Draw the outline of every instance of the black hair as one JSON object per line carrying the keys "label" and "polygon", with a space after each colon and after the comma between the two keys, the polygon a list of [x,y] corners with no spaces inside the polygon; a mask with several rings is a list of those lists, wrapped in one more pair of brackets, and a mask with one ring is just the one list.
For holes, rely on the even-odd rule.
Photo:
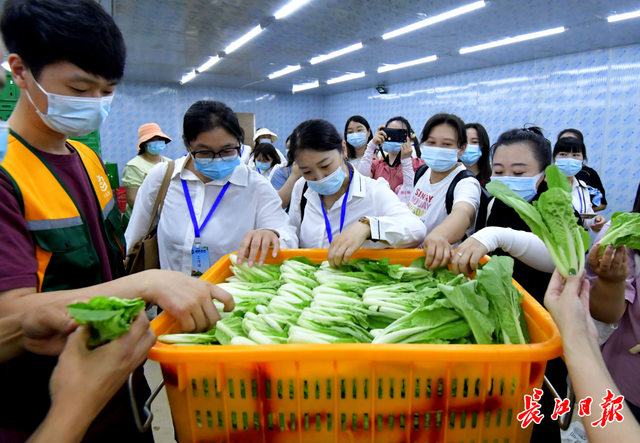
{"label": "black hair", "polygon": [[347,140],[347,133],[349,124],[353,121],[361,124],[369,131],[369,136],[365,144],[365,146],[371,141],[373,137],[373,133],[369,124],[367,120],[363,117],[359,115],[355,115],[350,117],[347,121],[345,125],[344,134],[344,139],[346,142],[348,157],[351,159],[356,158],[356,151],[355,147],[350,144]]}
{"label": "black hair", "polygon": [[640,185],[639,185],[637,190],[635,199],[633,207],[631,212],[634,213],[640,213]]}
{"label": "black hair", "polygon": [[280,157],[275,147],[270,143],[259,143],[254,149],[251,154],[255,161],[256,158],[261,155],[265,158],[270,158],[272,167],[276,165],[281,163]]}
{"label": "black hair", "polygon": [[571,137],[566,137],[558,140],[554,148],[552,156],[554,160],[559,153],[582,153],[584,159],[586,156],[586,148],[583,142],[577,138]]}
{"label": "black hair", "polygon": [[458,142],[458,149],[467,144],[466,130],[464,121],[459,117],[453,114],[445,113],[440,113],[433,116],[426,122],[421,135],[420,143],[426,142],[432,130],[437,126],[445,124],[452,127],[457,134]]}
{"label": "black hair", "polygon": [[520,143],[527,144],[531,150],[534,157],[541,167],[539,172],[543,172],[551,163],[551,142],[545,138],[543,131],[540,127],[534,126],[508,130],[500,135],[497,141],[491,146],[491,160],[493,160],[496,150],[501,146],[507,146]]}
{"label": "black hair", "polygon": [[296,127],[291,135],[289,157],[290,162],[294,161],[301,150],[310,150],[318,152],[326,152],[334,150],[342,152],[343,148],[342,144],[343,140],[334,125],[327,121],[322,119],[312,119],[303,122]]}
{"label": "black hair", "polygon": [[6,0],[0,23],[3,39],[9,52],[19,55],[37,80],[45,66],[66,61],[89,73],[108,80],[119,80],[123,77],[126,55],[126,48],[122,34],[112,17],[94,0]]}
{"label": "black hair", "polygon": [[[391,123],[397,121],[401,122],[407,129],[409,137],[413,143],[416,151],[417,157],[420,158],[421,154],[420,144],[408,120],[401,116],[397,116],[390,119],[386,122],[385,127],[386,127]],[[388,157],[382,149],[382,154],[388,164]],[[400,164],[400,154],[396,159],[396,164]]]}
{"label": "black hair", "polygon": [[465,126],[465,130],[472,129],[476,130],[478,137],[478,141],[482,154],[478,161],[479,175],[479,179],[481,183],[485,183],[489,182],[492,174],[491,167],[490,157],[491,145],[489,136],[484,126],[479,123],[467,123]]}
{"label": "black hair", "polygon": [[197,138],[200,133],[209,131],[221,127],[234,137],[242,144],[242,129],[234,111],[222,102],[210,100],[203,100],[193,103],[184,115],[183,124],[183,139],[185,146],[189,147],[190,143]]}

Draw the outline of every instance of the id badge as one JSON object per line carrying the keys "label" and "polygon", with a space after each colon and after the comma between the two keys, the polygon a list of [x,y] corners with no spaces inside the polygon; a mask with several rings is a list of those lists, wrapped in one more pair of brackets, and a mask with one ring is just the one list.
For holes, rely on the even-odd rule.
{"label": "id badge", "polygon": [[208,247],[206,246],[193,246],[192,249],[192,267],[191,276],[199,277],[205,273],[210,267]]}

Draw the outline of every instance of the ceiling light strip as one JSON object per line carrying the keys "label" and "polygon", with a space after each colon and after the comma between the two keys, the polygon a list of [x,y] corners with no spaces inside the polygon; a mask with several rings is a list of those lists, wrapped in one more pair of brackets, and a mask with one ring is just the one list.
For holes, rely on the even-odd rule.
{"label": "ceiling light strip", "polygon": [[276,20],[281,19],[289,15],[295,11],[302,6],[309,2],[311,0],[292,0],[274,14]]}
{"label": "ceiling light strip", "polygon": [[288,66],[285,68],[278,71],[274,72],[267,77],[270,79],[274,79],[280,77],[289,73],[294,72],[301,69],[301,65],[297,65],[295,66]]}
{"label": "ceiling light strip", "polygon": [[640,17],[640,9],[639,11],[635,11],[626,13],[613,15],[608,17],[607,20],[609,22],[614,22],[635,18]]}
{"label": "ceiling light strip", "polygon": [[363,44],[361,42],[350,46],[321,56],[313,57],[310,61],[311,64],[314,65],[333,58],[355,51],[362,48]]}
{"label": "ceiling light strip", "polygon": [[184,75],[181,80],[180,83],[182,85],[186,83],[196,77],[197,73],[196,70],[194,70]]}
{"label": "ceiling light strip", "polygon": [[435,16],[385,34],[381,37],[385,40],[417,30],[442,21],[482,8],[486,5],[486,1],[478,1]]}
{"label": "ceiling light strip", "polygon": [[233,42],[224,49],[225,54],[229,54],[236,50],[259,34],[262,30],[261,25],[258,25],[237,40]]}
{"label": "ceiling light strip", "polygon": [[397,64],[386,64],[378,68],[378,73],[381,73],[394,70],[413,66],[426,63],[437,60],[437,55],[432,55],[434,56],[430,56],[415,60],[401,63]]}
{"label": "ceiling light strip", "polygon": [[196,69],[197,73],[201,73],[207,70],[217,63],[220,59],[219,56],[213,56],[215,57],[210,57],[209,60],[202,65]]}
{"label": "ceiling light strip", "polygon": [[292,91],[294,93],[310,89],[319,87],[319,81],[315,80],[317,81],[294,85],[293,84]]}
{"label": "ceiling light strip", "polygon": [[551,29],[508,38],[497,41],[470,47],[460,48],[460,54],[465,54],[492,48],[525,41],[561,33],[565,31],[565,27],[560,27]]}
{"label": "ceiling light strip", "polygon": [[365,77],[365,71],[357,73],[352,73],[330,79],[327,80],[327,84],[330,85],[359,78]]}

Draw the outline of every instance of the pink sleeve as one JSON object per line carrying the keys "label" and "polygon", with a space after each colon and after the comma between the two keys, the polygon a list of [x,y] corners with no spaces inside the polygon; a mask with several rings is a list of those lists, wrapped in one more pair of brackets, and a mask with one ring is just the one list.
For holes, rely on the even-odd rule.
{"label": "pink sleeve", "polygon": [[358,168],[359,173],[366,177],[373,177],[373,154],[378,146],[372,142],[369,143]]}

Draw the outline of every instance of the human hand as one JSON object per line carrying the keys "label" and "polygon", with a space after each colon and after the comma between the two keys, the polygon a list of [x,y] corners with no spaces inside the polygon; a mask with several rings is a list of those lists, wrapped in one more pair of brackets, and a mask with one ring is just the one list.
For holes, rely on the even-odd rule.
{"label": "human hand", "polygon": [[359,222],[354,224],[334,238],[328,250],[328,262],[332,267],[337,268],[344,264],[348,263],[354,252],[358,250],[371,235],[371,230],[369,225]]}
{"label": "human hand", "polygon": [[425,267],[432,270],[448,265],[451,261],[451,259],[454,254],[453,249],[447,238],[440,234],[432,232],[432,233],[428,235],[424,243],[423,249],[426,257],[425,263]]}
{"label": "human hand", "polygon": [[244,237],[240,245],[237,257],[239,266],[243,263],[245,258],[247,258],[249,267],[253,266],[259,250],[262,251],[258,260],[258,266],[262,266],[266,257],[268,251],[271,245],[273,245],[272,257],[276,257],[280,247],[278,234],[271,230],[261,229],[259,230],[249,231]]}
{"label": "human hand", "polygon": [[602,257],[598,257],[600,244],[596,243],[590,250],[588,256],[588,261],[591,268],[600,280],[611,283],[618,283],[627,279],[628,273],[628,268],[627,263],[628,257],[626,247],[623,245],[614,250],[611,245],[607,246]]}
{"label": "human hand", "polygon": [[64,348],[67,341],[68,335],[75,331],[78,325],[70,316],[66,308],[68,305],[80,302],[87,302],[91,298],[85,297],[77,297],[60,300],[38,308],[26,314],[21,321],[21,328],[23,335],[23,347],[28,351],[36,354],[52,356],[56,356],[60,354]]}
{"label": "human hand", "polygon": [[401,146],[401,159],[411,158],[413,151],[413,149],[411,145],[411,141],[409,137],[407,137],[407,139],[405,143]]}
{"label": "human hand", "polygon": [[149,350],[156,342],[155,335],[144,312],[140,312],[128,332],[118,339],[92,350],[87,349],[90,328],[83,326],[70,335],[51,377],[50,386],[52,409],[64,409],[81,417],[95,417],[126,381],[129,375],[145,361]]}
{"label": "human hand", "polygon": [[591,225],[591,230],[595,232],[600,232],[607,221],[603,216],[599,215],[597,215],[594,219],[594,224]]}
{"label": "human hand", "polygon": [[463,274],[468,276],[479,268],[479,261],[490,251],[481,242],[471,237],[466,240],[458,247],[457,251],[452,260],[452,269],[457,274]]}
{"label": "human hand", "polygon": [[296,180],[302,177],[302,175],[297,164],[294,162],[292,166],[291,176],[295,178]]}
{"label": "human hand", "polygon": [[378,146],[382,146],[387,137],[386,133],[382,130],[386,127],[384,126],[379,126],[378,129],[377,133],[375,135],[372,140],[373,143]]}
{"label": "human hand", "polygon": [[138,285],[137,291],[144,300],[153,302],[172,315],[179,323],[183,332],[204,331],[209,330],[221,318],[212,300],[215,299],[223,303],[225,312],[232,311],[235,306],[232,296],[224,290],[207,281],[191,277],[177,271],[148,270],[127,278],[135,278],[134,284]]}
{"label": "human hand", "polygon": [[565,281],[556,269],[555,269],[544,299],[544,304],[559,328],[565,347],[565,353],[569,350],[577,350],[581,346],[570,346],[571,341],[587,338],[592,346],[598,347],[598,332],[591,317],[589,303],[590,296],[589,292],[590,288],[589,282],[585,277],[571,276]]}

